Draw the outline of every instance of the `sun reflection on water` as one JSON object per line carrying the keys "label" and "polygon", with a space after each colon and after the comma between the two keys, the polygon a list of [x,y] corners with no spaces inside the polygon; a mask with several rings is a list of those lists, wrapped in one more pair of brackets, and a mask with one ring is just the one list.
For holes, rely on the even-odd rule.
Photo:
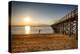
{"label": "sun reflection on water", "polygon": [[30,34],[30,28],[31,30],[30,26],[25,26],[25,32],[26,34]]}

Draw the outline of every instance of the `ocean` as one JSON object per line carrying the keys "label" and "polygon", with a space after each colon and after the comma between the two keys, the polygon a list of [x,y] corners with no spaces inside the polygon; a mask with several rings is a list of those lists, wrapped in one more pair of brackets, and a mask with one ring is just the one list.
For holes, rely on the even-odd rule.
{"label": "ocean", "polygon": [[47,26],[42,26],[38,27],[37,25],[37,27],[35,26],[31,27],[33,26],[27,26],[23,27],[11,27],[11,34],[39,34],[37,33],[42,34],[46,33],[44,34],[49,33],[53,33],[55,31],[51,28],[53,27]]}

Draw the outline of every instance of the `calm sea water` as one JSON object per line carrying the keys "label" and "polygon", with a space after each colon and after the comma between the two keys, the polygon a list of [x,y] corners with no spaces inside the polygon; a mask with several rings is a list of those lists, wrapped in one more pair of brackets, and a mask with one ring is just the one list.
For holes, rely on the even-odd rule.
{"label": "calm sea water", "polygon": [[13,35],[14,34],[28,34],[26,33],[31,34],[32,34],[45,33],[53,33],[55,31],[49,26],[45,27],[47,26],[43,27],[28,27],[30,28],[22,27],[12,27],[11,31]]}

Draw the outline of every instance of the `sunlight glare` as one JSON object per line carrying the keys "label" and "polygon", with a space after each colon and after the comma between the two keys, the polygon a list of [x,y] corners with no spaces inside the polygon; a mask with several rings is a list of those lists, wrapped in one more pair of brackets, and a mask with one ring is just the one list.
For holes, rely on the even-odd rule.
{"label": "sunlight glare", "polygon": [[25,26],[25,32],[26,34],[30,34],[30,26]]}
{"label": "sunlight glare", "polygon": [[26,22],[30,22],[31,21],[30,17],[25,17],[27,18],[24,18],[25,23]]}

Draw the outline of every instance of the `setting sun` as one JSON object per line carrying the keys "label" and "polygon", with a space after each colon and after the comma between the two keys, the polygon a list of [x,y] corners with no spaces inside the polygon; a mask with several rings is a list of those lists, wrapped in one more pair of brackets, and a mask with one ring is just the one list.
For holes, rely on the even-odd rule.
{"label": "setting sun", "polygon": [[30,26],[25,26],[25,33],[28,34],[30,33]]}
{"label": "setting sun", "polygon": [[31,21],[31,18],[29,17],[25,17],[24,20],[24,22],[28,22],[27,23]]}

